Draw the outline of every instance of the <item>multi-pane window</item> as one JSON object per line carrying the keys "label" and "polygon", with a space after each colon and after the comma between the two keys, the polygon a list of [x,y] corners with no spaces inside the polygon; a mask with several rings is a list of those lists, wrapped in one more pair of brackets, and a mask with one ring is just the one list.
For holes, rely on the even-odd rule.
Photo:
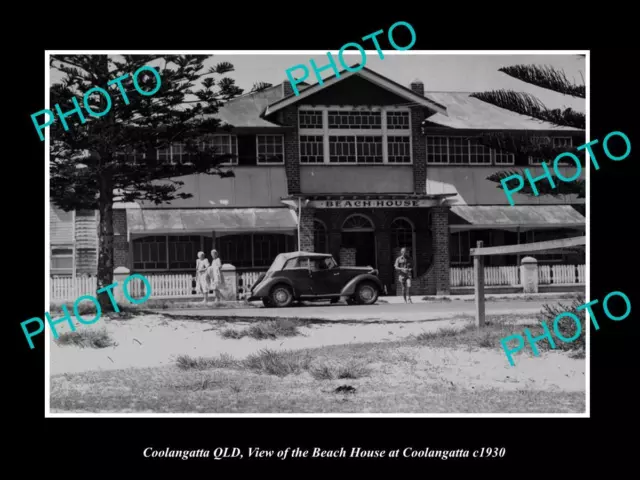
{"label": "multi-pane window", "polygon": [[491,149],[487,147],[476,142],[469,141],[470,157],[469,164],[486,164],[490,165],[492,161],[492,153]]}
{"label": "multi-pane window", "polygon": [[356,136],[356,163],[383,163],[383,149],[382,136]]}
{"label": "multi-pane window", "polygon": [[409,136],[389,136],[387,141],[388,149],[388,163],[411,163],[411,142]]}
{"label": "multi-pane window", "polygon": [[387,117],[387,129],[392,130],[410,130],[410,116],[409,112],[405,111],[386,111]]}
{"label": "multi-pane window", "polygon": [[153,269],[167,269],[167,236],[150,236],[133,240],[133,265],[134,269],[144,270]]}
{"label": "multi-pane window", "polygon": [[457,232],[451,233],[450,240],[450,254],[451,264],[467,264],[470,260],[470,231],[463,231],[461,232]]}
{"label": "multi-pane window", "polygon": [[427,159],[428,163],[443,164],[449,163],[448,158],[448,138],[440,136],[427,136]]}
{"label": "multi-pane window", "polygon": [[[573,145],[573,141],[572,137],[532,137],[531,141],[533,144],[544,145],[551,145],[556,149],[571,149]],[[539,165],[546,162],[548,165],[552,165],[555,159],[547,159],[540,157],[529,156],[528,158],[530,164],[535,164]],[[558,164],[574,165],[575,163],[569,158],[565,159],[561,158]],[[580,156],[578,152],[571,152],[578,156]]]}
{"label": "multi-pane window", "polygon": [[335,163],[383,163],[383,151],[382,136],[329,136],[330,158],[330,162]]}
{"label": "multi-pane window", "polygon": [[355,136],[329,136],[330,158],[330,162],[337,163],[337,162],[344,163],[356,163],[356,151]]}
{"label": "multi-pane window", "polygon": [[299,113],[299,128],[318,129],[323,129],[323,112],[318,110],[301,110]]}
{"label": "multi-pane window", "polygon": [[284,163],[284,140],[282,135],[257,135],[257,164]]}
{"label": "multi-pane window", "polygon": [[300,130],[300,162],[307,164],[410,164],[412,160],[411,149],[411,119],[409,110],[391,109],[366,110],[342,108],[325,109],[314,107],[303,107],[298,114]]}
{"label": "multi-pane window", "polygon": [[320,163],[324,162],[324,137],[320,135],[300,135],[300,158],[302,163]]}
{"label": "multi-pane window", "polygon": [[495,150],[495,163],[501,165],[513,165],[515,162],[515,156],[513,153],[509,153]]}
{"label": "multi-pane window", "polygon": [[175,143],[163,148],[157,149],[158,162],[161,163],[180,164],[185,163],[189,160],[185,150],[184,144],[180,143]]}
{"label": "multi-pane window", "polygon": [[73,275],[73,253],[74,251],[72,246],[51,246],[51,262],[50,267],[52,275]]}
{"label": "multi-pane window", "polygon": [[469,163],[470,148],[468,139],[460,137],[452,137],[448,139],[448,146],[449,164],[464,164]]}
{"label": "multi-pane window", "polygon": [[485,146],[480,143],[475,139],[461,136],[453,137],[439,136],[427,136],[427,163],[432,164],[471,165],[491,165],[492,163],[506,165],[513,165],[516,157],[510,153],[498,151]]}
{"label": "multi-pane window", "polygon": [[195,268],[195,263],[198,251],[210,252],[212,245],[212,238],[197,235],[185,236],[160,235],[162,236],[150,236],[139,238],[133,240],[133,268],[139,270],[189,270]]}
{"label": "multi-pane window", "polygon": [[334,110],[329,110],[328,115],[329,129],[380,129],[382,116],[381,112],[377,111],[362,111],[342,110],[338,111]]}
{"label": "multi-pane window", "polygon": [[233,158],[222,162],[225,164],[236,164],[238,158],[237,135],[215,135],[208,138],[201,144],[202,150],[211,149],[211,153],[214,155],[232,155]]}
{"label": "multi-pane window", "polygon": [[391,225],[391,241],[392,251],[394,252],[399,249],[404,248],[411,250],[413,249],[413,227],[406,219],[398,218],[393,221]]}
{"label": "multi-pane window", "polygon": [[222,262],[231,264],[238,268],[266,268],[270,266],[278,254],[295,250],[295,241],[294,236],[282,234],[239,234],[219,237],[216,241],[217,249],[220,254]]}

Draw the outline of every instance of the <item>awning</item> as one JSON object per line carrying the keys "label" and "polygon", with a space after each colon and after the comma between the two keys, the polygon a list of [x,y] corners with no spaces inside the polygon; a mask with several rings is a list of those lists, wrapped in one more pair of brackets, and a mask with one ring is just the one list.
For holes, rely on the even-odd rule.
{"label": "awning", "polygon": [[181,233],[185,234],[206,233],[217,231],[228,233],[233,232],[273,232],[290,231],[297,228],[297,215],[288,208],[221,208],[219,209],[127,209],[127,226],[128,234],[158,234]]}
{"label": "awning", "polygon": [[529,205],[527,206],[452,206],[451,211],[456,217],[450,223],[450,230],[489,229],[503,229],[514,230],[519,228],[520,230],[540,228],[585,228],[586,219],[570,205]]}

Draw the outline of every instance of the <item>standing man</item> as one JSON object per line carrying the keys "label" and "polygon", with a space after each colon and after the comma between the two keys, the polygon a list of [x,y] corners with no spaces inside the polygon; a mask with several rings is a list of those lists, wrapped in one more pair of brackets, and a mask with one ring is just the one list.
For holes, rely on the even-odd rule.
{"label": "standing man", "polygon": [[396,259],[394,267],[399,273],[399,280],[402,286],[402,291],[405,303],[412,303],[411,296],[410,297],[411,279],[412,261],[406,252],[406,248],[403,247],[400,252],[400,256]]}

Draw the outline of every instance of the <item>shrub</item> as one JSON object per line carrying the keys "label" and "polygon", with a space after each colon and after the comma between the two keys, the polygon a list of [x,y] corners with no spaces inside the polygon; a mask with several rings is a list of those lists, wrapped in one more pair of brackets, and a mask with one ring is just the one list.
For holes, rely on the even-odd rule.
{"label": "shrub", "polygon": [[85,330],[61,333],[56,341],[59,345],[69,345],[78,346],[82,348],[106,348],[112,346],[116,346],[117,344],[109,335],[105,329],[99,330]]}
{"label": "shrub", "polygon": [[[551,331],[553,328],[553,321],[559,315],[565,312],[570,312],[575,314],[580,320],[581,332],[578,338],[571,342],[564,342],[556,337],[554,341],[557,349],[572,351],[586,351],[586,331],[587,327],[585,309],[578,311],[577,308],[585,303],[585,299],[583,295],[578,295],[571,304],[558,303],[552,305],[544,304],[541,313],[548,326]],[[564,317],[558,323],[558,330],[564,338],[572,338],[576,333],[577,327],[574,321],[568,317]]]}

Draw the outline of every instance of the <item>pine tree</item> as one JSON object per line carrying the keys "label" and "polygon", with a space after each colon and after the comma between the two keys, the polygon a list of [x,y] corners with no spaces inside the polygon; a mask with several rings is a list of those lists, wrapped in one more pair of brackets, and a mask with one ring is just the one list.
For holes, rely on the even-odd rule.
{"label": "pine tree", "polygon": [[[58,116],[50,127],[51,149],[50,180],[51,202],[64,211],[87,209],[99,211],[99,247],[97,277],[98,290],[113,283],[113,202],[149,201],[158,204],[192,197],[191,193],[179,192],[184,182],[175,179],[181,176],[198,173],[232,177],[234,173],[220,165],[230,160],[231,155],[216,151],[202,140],[217,130],[229,130],[214,116],[225,101],[243,93],[233,79],[223,76],[234,69],[227,61],[206,69],[204,63],[211,55],[126,55],[119,57],[103,55],[51,55],[51,66],[64,74],[63,81],[51,86],[51,105],[58,104],[63,114],[74,109],[73,98],[84,107],[84,93],[96,87],[107,90],[110,96],[111,109],[107,97],[95,91],[87,97],[87,105],[94,113],[109,111],[100,117],[91,116],[83,107],[84,123],[76,112],[66,117],[67,130]],[[152,95],[143,95],[136,90],[133,81],[134,73],[146,65],[152,66],[160,76],[160,88]],[[188,161],[183,163],[159,162],[156,155],[132,157],[135,153],[155,151],[182,142]],[[143,70],[137,78],[139,89],[151,93],[157,87],[157,76],[149,70]],[[107,295],[98,295],[103,311],[111,311],[112,307]],[[108,86],[109,82],[126,75],[121,82],[123,93],[116,83]],[[192,89],[198,80],[202,88]]]}
{"label": "pine tree", "polygon": [[[560,126],[582,129],[586,128],[586,115],[571,108],[561,109],[549,109],[534,95],[504,89],[471,94],[470,96],[507,110]],[[585,167],[584,154],[567,147],[558,148],[548,143],[541,143],[537,140],[535,131],[519,134],[501,132],[484,134],[479,140],[483,145],[519,156],[524,155],[547,162],[550,167],[554,158],[561,153],[570,151],[582,159],[581,164]],[[586,98],[586,91],[583,78],[583,84],[578,84],[568,79],[564,71],[548,66],[526,65],[516,65],[500,68],[499,71],[527,83],[559,93],[577,98]],[[579,179],[575,181],[565,183],[552,174],[556,188],[552,188],[550,182],[542,182],[536,186],[540,195],[560,196],[565,195],[577,195],[577,198],[584,198],[586,185],[584,180]],[[515,174],[525,177],[524,170],[499,170],[486,178],[498,184],[498,188],[502,189],[501,180]],[[527,181],[519,193],[536,196],[530,185]]]}

